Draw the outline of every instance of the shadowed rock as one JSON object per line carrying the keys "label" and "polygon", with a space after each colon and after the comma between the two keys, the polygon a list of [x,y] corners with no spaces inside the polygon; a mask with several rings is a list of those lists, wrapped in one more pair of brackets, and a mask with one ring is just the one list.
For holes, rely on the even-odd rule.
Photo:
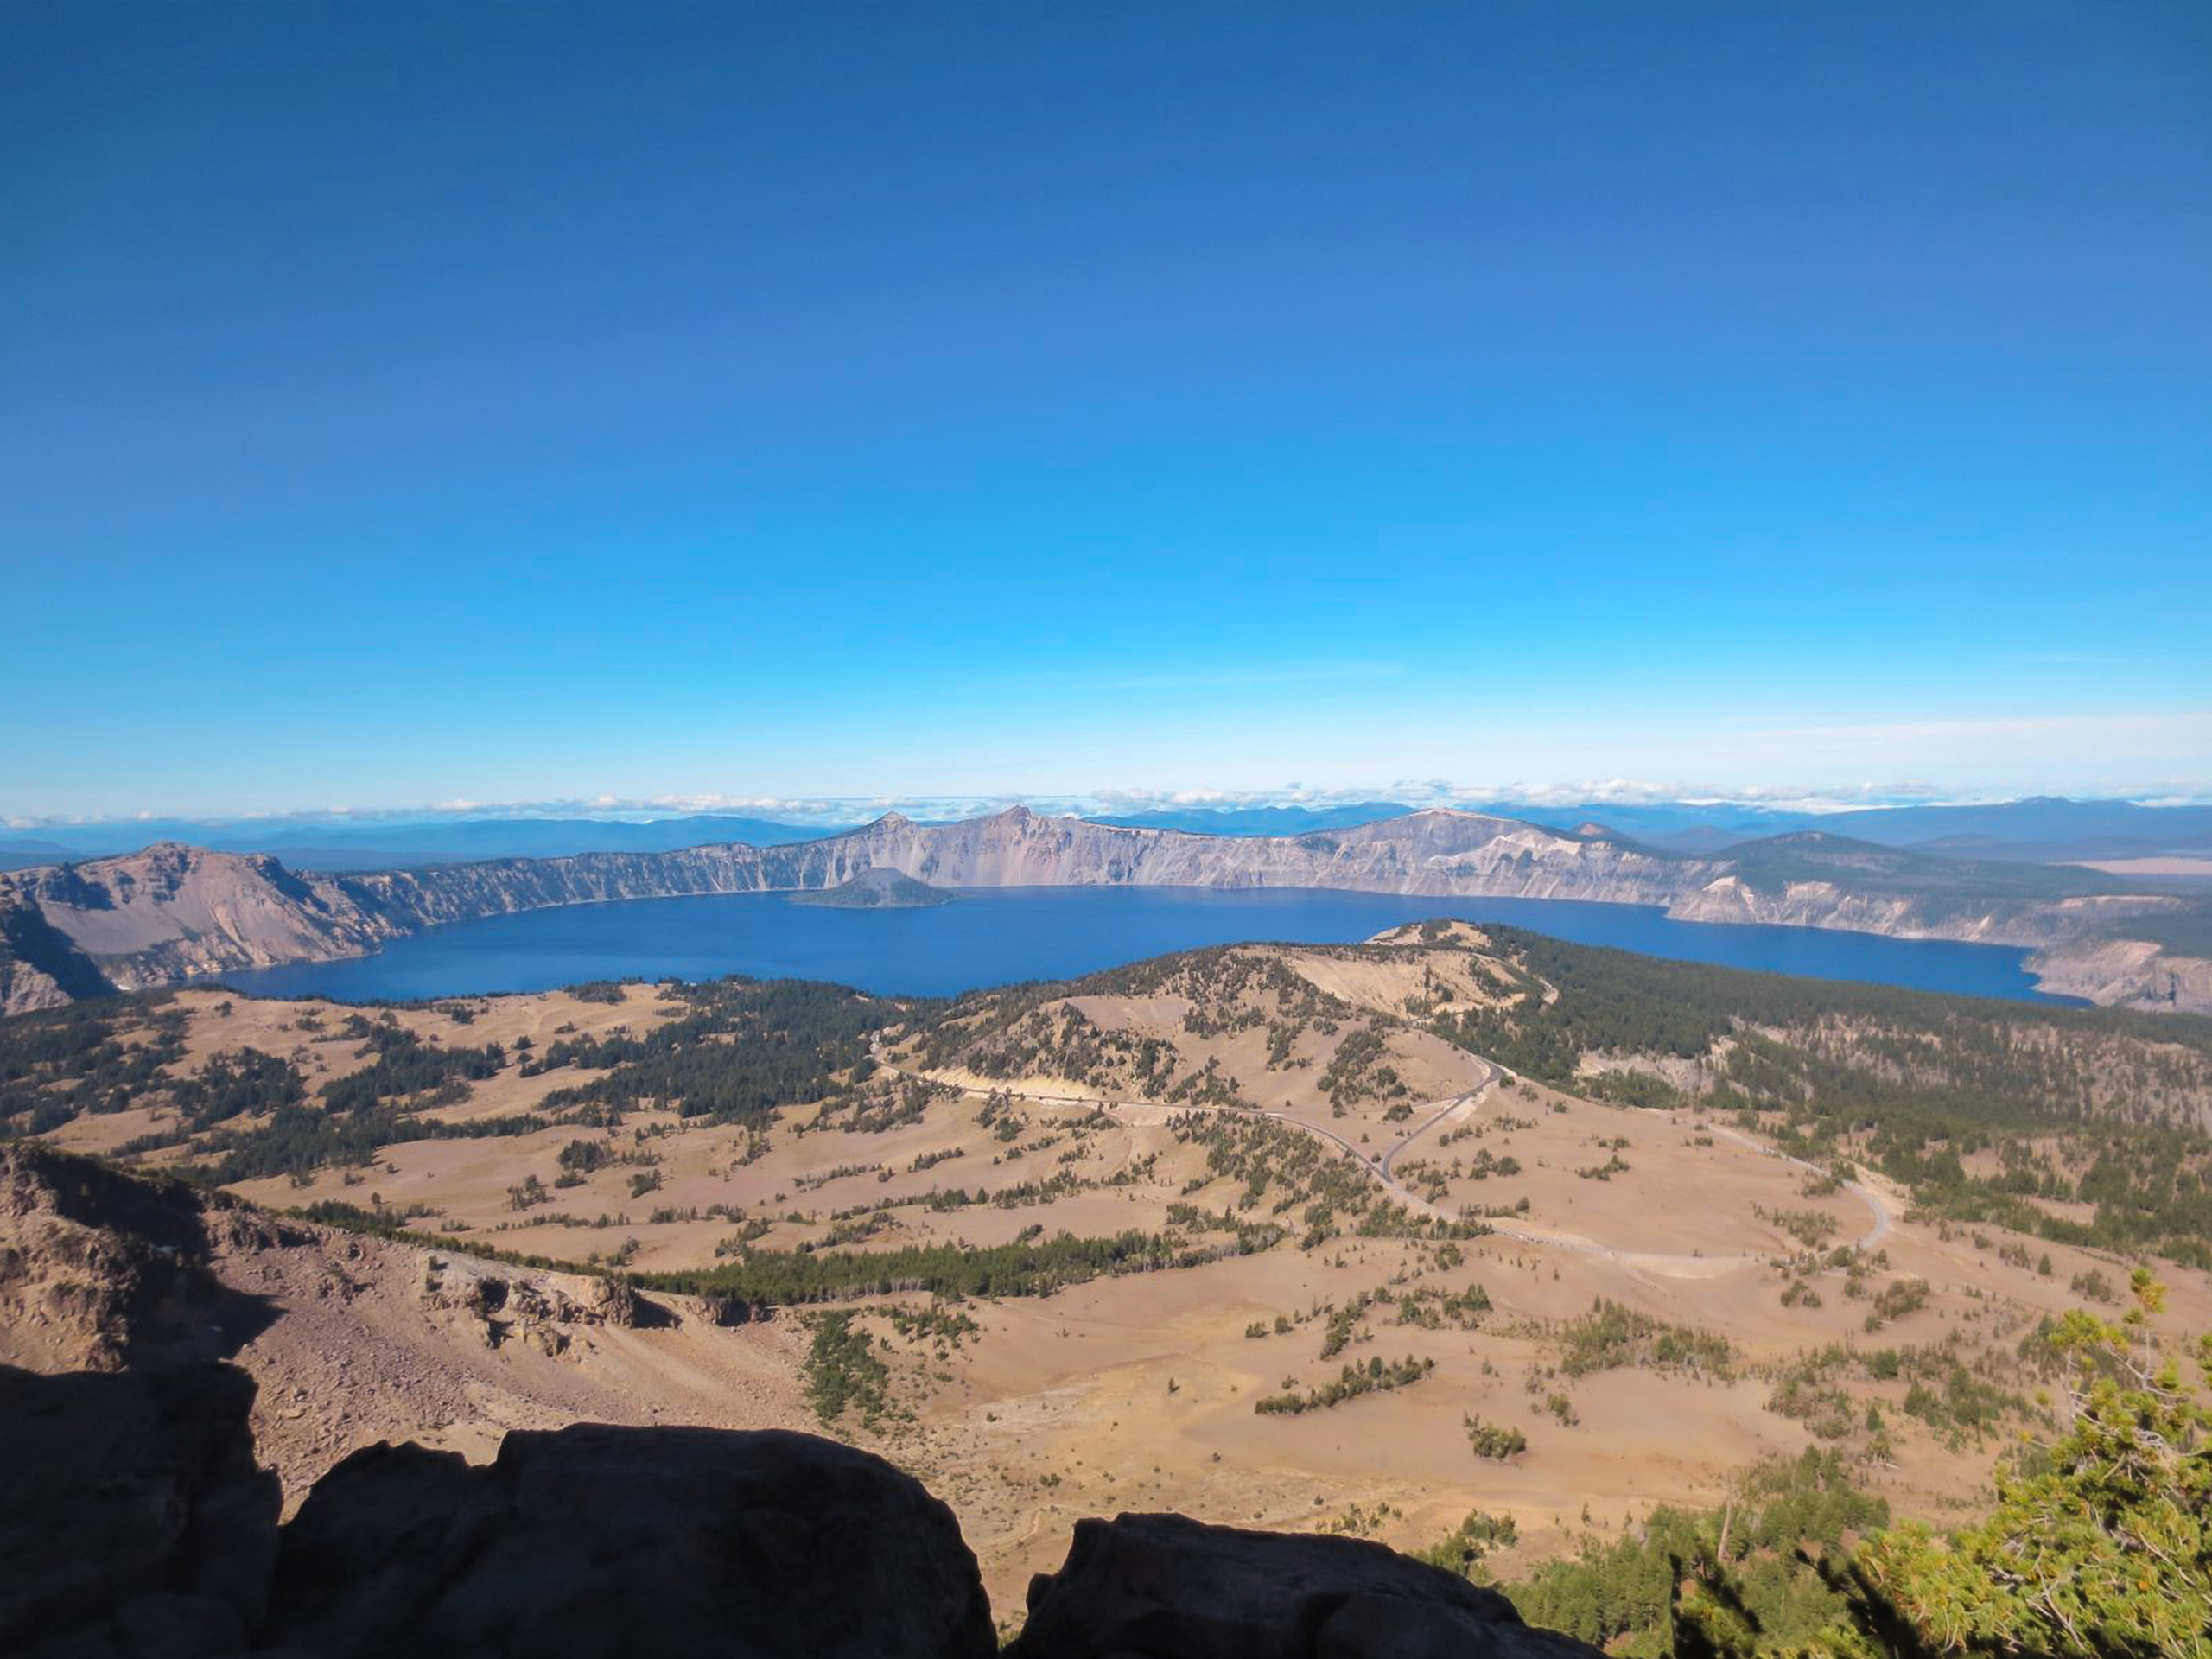
{"label": "shadowed rock", "polygon": [[1568,1637],[1526,1627],[1505,1597],[1373,1543],[1348,1538],[1268,1534],[1203,1524],[1176,1515],[1122,1515],[1112,1522],[1080,1520],[1068,1558],[1058,1573],[1034,1577],[1028,1590],[1028,1622],[1009,1653],[1021,1659],[1588,1659],[1598,1651]]}
{"label": "shadowed rock", "polygon": [[[0,1511],[0,1652],[36,1659],[385,1659],[395,1652],[542,1658],[987,1659],[995,1639],[976,1565],[948,1507],[880,1458],[808,1434],[589,1426],[510,1434],[488,1467],[410,1445],[358,1452],[323,1478],[279,1538],[277,1483],[251,1463],[251,1380],[227,1365],[48,1377],[0,1369],[0,1457],[10,1500]],[[1502,1596],[1369,1542],[1234,1530],[1160,1514],[1080,1522],[1063,1570],[1033,1580],[1020,1659],[1586,1659],[1594,1649],[1523,1625]]]}
{"label": "shadowed rock", "polygon": [[555,1658],[607,1655],[821,1656],[821,1659],[964,1659],[996,1650],[978,1569],[950,1509],[880,1459],[805,1434],[582,1425],[551,1433],[512,1433],[493,1465],[472,1469],[457,1455],[385,1445],[354,1453],[319,1483],[285,1532],[267,1643],[341,1659],[405,1651]]}
{"label": "shadowed rock", "polygon": [[176,1180],[149,1179],[30,1141],[0,1144],[0,1358],[39,1371],[99,1370],[226,1357],[265,1327],[275,1315],[264,1301],[224,1288],[207,1267],[215,1247],[262,1247],[301,1237],[226,1194],[202,1194]]}
{"label": "shadowed rock", "polygon": [[[244,1204],[29,1144],[0,1146],[0,1336],[41,1366],[123,1367],[49,1375],[0,1365],[0,1653],[19,1659],[379,1659],[396,1654],[620,1659],[988,1659],[996,1640],[977,1565],[949,1507],[882,1459],[810,1434],[589,1425],[509,1434],[487,1467],[413,1445],[360,1450],[325,1475],[279,1537],[279,1483],[254,1463],[250,1376],[194,1357],[236,1347],[271,1310],[224,1289],[208,1268],[213,1253],[267,1249],[307,1237]],[[1032,1581],[1023,1659],[1566,1659],[1595,1650],[1523,1626],[1504,1598],[1369,1542],[1224,1529],[1163,1514],[1080,1522],[1062,1572]],[[543,1337],[564,1324],[645,1326],[671,1317],[625,1284],[432,1256],[422,1292],[429,1306]],[[729,1296],[706,1307],[717,1325],[768,1315]]]}
{"label": "shadowed rock", "polygon": [[0,1368],[0,1471],[5,1471],[5,1502],[0,1509],[0,1652],[20,1656],[199,1656],[238,1652],[262,1611],[276,1551],[281,1494],[276,1477],[256,1467],[248,1420],[256,1389],[246,1374],[226,1364],[200,1364],[168,1371],[45,1376]]}

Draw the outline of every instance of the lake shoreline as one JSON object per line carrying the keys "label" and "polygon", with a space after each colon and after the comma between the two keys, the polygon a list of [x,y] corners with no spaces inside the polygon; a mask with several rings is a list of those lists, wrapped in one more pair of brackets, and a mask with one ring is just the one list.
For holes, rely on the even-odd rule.
{"label": "lake shoreline", "polygon": [[375,954],[220,974],[198,980],[251,995],[320,995],[342,1001],[410,1001],[545,989],[594,979],[714,979],[733,973],[843,982],[877,995],[944,995],[1021,981],[1071,978],[1173,951],[1234,944],[1350,944],[1403,923],[1439,918],[1508,924],[1577,942],[1675,960],[2055,1006],[2083,1006],[2083,1000],[2041,992],[2024,948],[1778,925],[1675,921],[1657,906],[1589,900],[1386,894],[1331,888],[1067,887],[956,889],[963,903],[928,907],[798,906],[780,892],[674,896],[553,907],[451,923],[395,939]]}

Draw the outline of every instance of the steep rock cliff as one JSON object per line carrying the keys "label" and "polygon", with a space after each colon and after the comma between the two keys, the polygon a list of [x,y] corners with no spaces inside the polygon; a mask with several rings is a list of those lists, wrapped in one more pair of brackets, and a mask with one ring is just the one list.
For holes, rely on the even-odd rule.
{"label": "steep rock cliff", "polygon": [[60,986],[67,969],[91,970],[115,989],[139,989],[226,969],[364,955],[393,935],[393,929],[366,912],[328,876],[295,874],[270,855],[219,853],[162,842],[136,854],[0,874],[0,925],[30,938],[41,931],[66,941],[69,957],[57,961],[51,944],[31,961]]}
{"label": "steep rock cliff", "polygon": [[[849,833],[786,846],[714,845],[661,853],[595,853],[339,875],[296,875],[270,857],[210,853],[167,842],[124,857],[0,875],[0,938],[30,941],[10,958],[0,945],[0,1004],[12,1010],[50,1005],[99,988],[140,988],[221,970],[365,954],[391,938],[442,924],[556,906],[666,896],[832,890],[872,870],[892,870],[937,887],[1102,886],[1323,888],[1425,896],[1557,899],[1657,906],[1682,920],[1784,924],[2055,949],[2054,966],[2090,938],[2108,944],[2127,916],[2183,905],[2092,873],[1938,861],[1817,833],[1781,836],[1702,859],[1658,853],[1595,830],[1569,835],[1505,818],[1437,810],[1344,830],[1282,837],[1236,838],[1048,817],[1019,808],[948,825],[920,825],[893,813]],[[2101,999],[2183,1009],[2212,1010],[2212,966],[2159,956],[2155,948],[2117,977],[2083,967],[2066,971]]]}

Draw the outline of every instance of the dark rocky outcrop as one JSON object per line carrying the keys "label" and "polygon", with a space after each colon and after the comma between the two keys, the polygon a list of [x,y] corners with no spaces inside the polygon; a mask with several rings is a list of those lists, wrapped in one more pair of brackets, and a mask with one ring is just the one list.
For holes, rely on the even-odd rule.
{"label": "dark rocky outcrop", "polygon": [[[158,1370],[47,1376],[0,1369],[0,1460],[10,1500],[0,1510],[0,1651],[29,1659],[381,1659],[399,1652],[539,1659],[730,1656],[736,1659],[986,1659],[996,1642],[976,1564],[948,1507],[880,1458],[804,1433],[584,1426],[509,1435],[489,1466],[410,1445],[359,1451],[325,1476],[279,1535],[277,1482],[252,1461],[251,1379],[226,1364]],[[1363,1541],[1245,1532],[1154,1514],[1079,1522],[1065,1566],[1033,1581],[1019,1659],[1586,1659],[1595,1650],[1522,1624],[1503,1596]]]}
{"label": "dark rocky outcrop", "polygon": [[1177,1515],[1124,1515],[1113,1521],[1078,1521],[1068,1558],[1058,1573],[1032,1580],[1027,1624],[1010,1654],[1022,1659],[1586,1659],[1597,1651],[1569,1638],[1526,1627],[1505,1597],[1371,1542],[1340,1537],[1277,1535],[1206,1525]]}
{"label": "dark rocky outcrop", "polygon": [[48,1376],[0,1369],[0,1469],[6,1471],[0,1516],[0,1650],[26,1659],[87,1659],[92,1656],[212,1656],[240,1653],[264,1611],[276,1555],[281,1495],[276,1478],[256,1466],[248,1420],[256,1389],[242,1370],[208,1363],[165,1370]]}
{"label": "dark rocky outcrop", "polygon": [[550,1433],[512,1433],[493,1465],[471,1469],[456,1455],[384,1446],[357,1452],[321,1481],[285,1532],[269,1640],[338,1659],[408,1652],[532,1656],[534,1659],[618,1653],[936,1659],[994,1653],[995,1643],[979,1573],[950,1509],[882,1459],[836,1443],[798,1433],[582,1425]]}
{"label": "dark rocky outcrop", "polygon": [[358,1452],[326,1476],[279,1537],[279,1485],[252,1460],[251,1378],[227,1364],[52,1377],[0,1369],[0,1459],[9,1497],[0,1514],[0,1652],[31,1659],[232,1659],[251,1652],[339,1659],[406,1652],[495,1656],[728,1656],[734,1659],[985,1659],[996,1641],[978,1571],[950,1510],[914,1480],[872,1454],[803,1433],[590,1426],[509,1435],[493,1465],[473,1468],[457,1455],[385,1444]]}
{"label": "dark rocky outcrop", "polygon": [[[255,1462],[252,1378],[200,1356],[236,1345],[264,1306],[223,1291],[207,1267],[211,1249],[270,1247],[296,1235],[240,1201],[140,1178],[30,1144],[0,1144],[0,1335],[42,1363],[0,1371],[0,1652],[16,1659],[384,1659],[393,1653],[582,1659],[588,1656],[839,1659],[986,1659],[996,1640],[977,1565],[949,1507],[881,1458],[805,1433],[590,1425],[509,1434],[488,1466],[411,1445],[362,1449],[327,1473],[279,1535],[280,1484]],[[1503,1597],[1368,1542],[1235,1531],[1166,1515],[1080,1522],[1065,1567],[1032,1583],[1025,1659],[1380,1659],[1588,1655],[1578,1643],[1524,1628]],[[624,1285],[435,1260],[423,1294],[432,1306],[501,1331],[561,1336],[563,1325],[644,1325],[669,1314]],[[720,1323],[754,1313],[738,1301],[707,1310]]]}
{"label": "dark rocky outcrop", "polygon": [[171,1363],[228,1357],[272,1317],[264,1304],[221,1287],[207,1265],[215,1244],[278,1242],[298,1236],[232,1197],[200,1192],[176,1180],[149,1179],[29,1141],[0,1143],[0,1359],[40,1371],[111,1370],[128,1363]]}
{"label": "dark rocky outcrop", "polygon": [[756,1319],[766,1321],[772,1316],[772,1309],[766,1305],[756,1306],[744,1297],[732,1292],[708,1295],[702,1300],[702,1309],[708,1319],[717,1327],[734,1327],[746,1325]]}

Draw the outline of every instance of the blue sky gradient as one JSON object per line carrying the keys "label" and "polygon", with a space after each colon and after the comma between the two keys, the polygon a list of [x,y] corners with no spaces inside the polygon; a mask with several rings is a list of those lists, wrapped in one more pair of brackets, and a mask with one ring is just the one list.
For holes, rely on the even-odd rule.
{"label": "blue sky gradient", "polygon": [[2212,790],[2212,8],[2003,3],[1739,5],[42,6],[0,7],[0,601],[10,613],[0,817],[546,801],[990,795],[1636,781],[1707,791],[1923,784],[1946,794]]}

